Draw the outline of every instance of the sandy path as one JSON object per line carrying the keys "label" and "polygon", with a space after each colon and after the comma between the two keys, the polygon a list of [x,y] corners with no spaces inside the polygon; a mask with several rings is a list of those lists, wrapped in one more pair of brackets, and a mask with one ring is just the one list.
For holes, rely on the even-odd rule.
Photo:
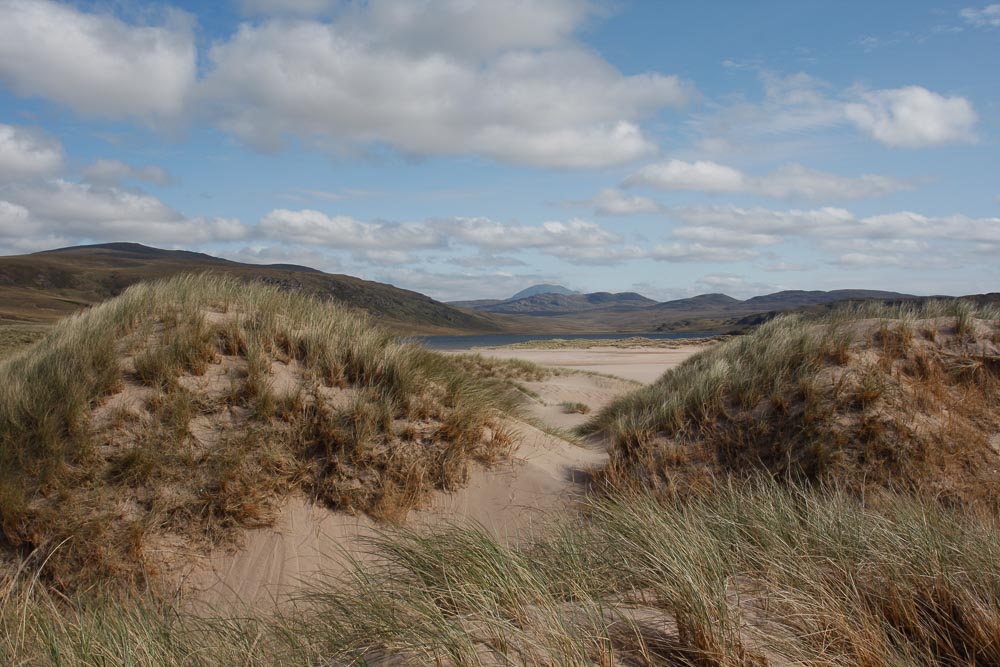
{"label": "sandy path", "polygon": [[[343,572],[350,558],[366,559],[365,538],[375,535],[379,528],[367,517],[329,511],[310,504],[305,498],[290,498],[273,527],[249,531],[239,551],[217,553],[194,566],[186,582],[195,593],[195,606],[226,610],[246,604],[258,608],[273,605],[275,600],[294,592],[311,580]],[[586,471],[606,461],[604,450],[576,445],[526,423],[511,423],[518,435],[512,461],[489,468],[471,468],[467,486],[454,493],[437,493],[426,507],[411,514],[407,521],[428,524],[467,519],[480,523],[504,539],[517,541],[550,516],[581,498]],[[553,366],[564,366],[585,371],[598,371],[632,379],[624,380],[585,373],[561,373],[539,382],[524,383],[526,387],[539,396],[528,404],[529,414],[544,425],[567,430],[585,421],[586,415],[565,413],[562,402],[583,402],[593,413],[618,396],[638,386],[636,380],[650,381],[700,349],[693,346],[674,350],[627,350],[600,348],[585,350],[489,350],[489,356],[517,357]]]}

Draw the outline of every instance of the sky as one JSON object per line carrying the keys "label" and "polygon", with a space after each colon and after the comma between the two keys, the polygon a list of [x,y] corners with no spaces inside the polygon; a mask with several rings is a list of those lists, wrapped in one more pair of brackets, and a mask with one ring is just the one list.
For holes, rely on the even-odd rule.
{"label": "sky", "polygon": [[557,283],[582,291],[637,291],[660,301],[716,291],[740,298],[787,289],[870,288],[925,294],[1000,292],[1000,4],[957,1],[533,0],[230,0],[187,2],[0,0],[0,254],[18,254],[85,243],[127,241],[202,252],[250,263],[295,263],[393,284],[444,300],[506,297],[533,283]]}

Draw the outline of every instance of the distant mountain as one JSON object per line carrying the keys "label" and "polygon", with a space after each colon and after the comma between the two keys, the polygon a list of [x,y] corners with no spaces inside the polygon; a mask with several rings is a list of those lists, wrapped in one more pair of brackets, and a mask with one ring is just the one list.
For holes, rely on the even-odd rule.
{"label": "distant mountain", "polygon": [[630,311],[656,305],[655,301],[633,292],[617,293],[600,292],[587,294],[560,294],[547,292],[532,296],[495,303],[470,306],[475,310],[492,313],[532,315],[549,315],[575,313],[599,310]]}
{"label": "distant mountain", "polygon": [[49,322],[117,294],[133,283],[185,273],[211,271],[269,282],[287,289],[301,290],[332,298],[367,311],[391,328],[402,333],[463,332],[493,332],[504,328],[493,316],[452,307],[415,292],[346,275],[328,274],[312,268],[288,264],[258,265],[241,263],[194,252],[162,249],[134,243],[107,243],[56,249],[27,255],[0,257],[0,320],[38,322]]}
{"label": "distant mountain", "polygon": [[537,284],[520,291],[506,300],[513,301],[542,294],[555,294],[568,295],[579,294],[579,292],[574,291],[560,285],[550,284]]}

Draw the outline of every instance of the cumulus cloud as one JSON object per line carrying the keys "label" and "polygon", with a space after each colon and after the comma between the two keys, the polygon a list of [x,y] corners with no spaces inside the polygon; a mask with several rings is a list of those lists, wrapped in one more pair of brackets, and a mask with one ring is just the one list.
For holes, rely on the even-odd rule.
{"label": "cumulus cloud", "polygon": [[172,180],[170,174],[164,168],[154,165],[149,165],[138,167],[115,160],[100,159],[85,168],[82,173],[83,180],[96,184],[109,185],[117,185],[126,180],[136,180],[148,182],[160,185],[168,185]]}
{"label": "cumulus cloud", "polygon": [[713,193],[730,193],[744,191],[747,187],[746,178],[739,170],[710,161],[687,162],[675,159],[663,163],[647,165],[624,181],[626,186],[649,186],[662,190],[686,190]]}
{"label": "cumulus cloud", "polygon": [[621,242],[620,237],[592,222],[576,219],[567,222],[551,221],[536,225],[524,225],[505,223],[483,218],[451,218],[432,221],[430,226],[455,240],[489,250],[550,248],[559,247],[595,247]]}
{"label": "cumulus cloud", "polygon": [[593,205],[597,215],[625,215],[645,213],[654,213],[663,209],[658,202],[646,197],[628,194],[616,188],[607,188],[602,190],[588,203]]}
{"label": "cumulus cloud", "polygon": [[1000,27],[1000,4],[990,4],[980,8],[965,8],[960,11],[960,16],[968,23],[977,27]]}
{"label": "cumulus cloud", "polygon": [[[847,210],[835,208],[778,210],[763,208],[745,208],[726,205],[691,207],[672,211],[671,215],[684,223],[673,231],[675,237],[691,240],[704,240],[723,247],[731,237],[733,246],[752,249],[794,239],[802,239],[816,244],[817,249],[841,253],[839,263],[856,265],[877,264],[876,258],[893,257],[896,264],[929,266],[945,265],[949,261],[945,256],[971,252],[1000,243],[1000,217],[973,218],[961,215],[929,216],[906,211],[860,217]],[[934,258],[928,255],[932,249],[938,254]]]}
{"label": "cumulus cloud", "polygon": [[418,53],[434,50],[466,57],[480,57],[511,50],[540,49],[558,47],[571,42],[572,36],[596,9],[589,0],[507,0],[503,2],[472,2],[465,0],[369,0],[361,11],[345,17],[348,23],[353,23],[369,32],[382,45]]}
{"label": "cumulus cloud", "polygon": [[131,25],[111,15],[84,13],[71,6],[45,0],[0,0],[0,79],[21,95],[40,96],[66,105],[80,113],[111,118],[136,117],[144,119],[170,117],[181,112],[196,78],[196,51],[192,32],[184,16],[172,13],[165,24],[157,26]]}
{"label": "cumulus cloud", "polygon": [[[438,33],[460,41],[483,30],[495,34],[495,13],[508,5],[441,2],[424,2],[419,24],[400,22],[396,29],[408,33],[385,40],[386,20],[375,16],[381,9],[393,16],[411,11],[403,3],[373,3],[366,9],[379,29],[350,29],[343,22],[273,21],[258,25],[243,25],[230,41],[214,45],[208,54],[209,71],[203,85],[204,100],[222,128],[254,146],[274,149],[294,135],[341,151],[386,144],[404,153],[419,155],[477,154],[510,162],[557,167],[597,167],[630,161],[651,154],[657,147],[640,129],[640,120],[666,107],[684,105],[692,96],[689,86],[674,76],[651,73],[626,76],[596,54],[571,41],[562,44],[578,22],[573,11],[554,11],[552,7],[575,7],[579,2],[518,3],[512,19],[520,27],[541,16],[541,34],[523,33],[528,45],[559,44],[551,48],[518,49],[514,29],[496,32],[494,41],[476,39],[480,51],[470,52],[471,46],[451,45]],[[461,6],[476,7],[476,11],[460,12]]]}
{"label": "cumulus cloud", "polygon": [[38,130],[0,123],[0,181],[15,180],[54,174],[62,169],[64,159],[63,150],[59,142]]}
{"label": "cumulus cloud", "polygon": [[646,186],[665,191],[696,191],[712,194],[731,193],[744,193],[773,198],[823,200],[872,198],[912,188],[911,184],[890,177],[868,174],[857,177],[847,177],[811,169],[797,164],[785,165],[761,177],[752,177],[735,168],[710,161],[687,162],[675,159],[662,163],[647,165],[626,179],[625,186]]}
{"label": "cumulus cloud", "polygon": [[288,243],[360,250],[397,250],[420,247],[425,248],[442,246],[442,236],[435,230],[424,225],[409,223],[401,224],[359,221],[349,216],[338,215],[330,216],[318,211],[308,209],[297,211],[285,209],[275,209],[265,215],[258,225],[257,230],[266,237]]}
{"label": "cumulus cloud", "polygon": [[742,247],[723,247],[698,243],[671,243],[654,245],[643,257],[659,261],[680,262],[701,262],[724,263],[743,261],[757,257],[761,254],[757,249]]}
{"label": "cumulus cloud", "polygon": [[126,240],[151,243],[184,244],[238,240],[249,236],[249,229],[237,219],[189,217],[171,208],[158,199],[142,192],[59,180],[54,181],[11,184],[0,187],[0,199],[4,204],[4,224],[0,226],[0,235],[7,237],[17,236],[26,238],[71,240],[75,242],[110,241]]}
{"label": "cumulus cloud", "polygon": [[978,118],[970,102],[961,96],[945,97],[917,85],[903,88],[862,92],[860,102],[847,104],[845,110],[847,118],[859,128],[877,140],[890,146],[916,148],[951,143],[976,141],[975,130]]}
{"label": "cumulus cloud", "polygon": [[696,143],[700,156],[716,156],[742,153],[759,159],[762,154],[775,158],[803,152],[819,135],[847,127],[853,127],[880,142],[895,147],[918,148],[973,141],[978,118],[971,102],[962,96],[946,96],[919,86],[871,90],[858,86],[837,90],[831,84],[803,73],[784,76],[764,70],[759,73],[764,93],[760,100],[751,100],[741,96],[694,115],[688,124],[698,136]]}

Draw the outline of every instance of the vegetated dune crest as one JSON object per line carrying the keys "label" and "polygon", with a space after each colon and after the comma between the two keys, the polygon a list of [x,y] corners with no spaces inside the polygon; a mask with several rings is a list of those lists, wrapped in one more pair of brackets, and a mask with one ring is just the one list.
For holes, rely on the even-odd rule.
{"label": "vegetated dune crest", "polygon": [[4,423],[0,474],[4,491],[0,511],[7,564],[26,556],[48,585],[67,592],[101,582],[158,589],[180,579],[210,604],[261,603],[289,592],[318,570],[337,571],[342,556],[361,553],[361,540],[381,521],[400,522],[416,508],[415,523],[432,523],[464,517],[491,527],[497,535],[512,537],[537,523],[540,516],[574,501],[586,471],[603,463],[606,454],[567,441],[555,428],[577,426],[586,417],[565,411],[563,403],[586,401],[586,410],[596,410],[636,385],[626,380],[470,355],[443,355],[400,342],[355,311],[271,286],[203,275],[134,286],[121,296],[58,324],[45,339],[0,364],[0,418]]}
{"label": "vegetated dune crest", "polygon": [[190,276],[131,287],[121,296],[60,323],[44,340],[0,363],[0,523],[6,555],[30,554],[45,565],[43,576],[58,588],[69,589],[97,580],[146,585],[184,559],[175,555],[225,543],[241,530],[271,524],[283,498],[301,493],[324,505],[392,520],[403,516],[436,489],[451,490],[465,484],[470,460],[489,463],[506,456],[512,446],[509,415],[515,415],[518,395],[511,381],[534,367],[446,357],[397,340],[356,311],[274,287],[218,277]]}
{"label": "vegetated dune crest", "polygon": [[824,318],[783,317],[687,361],[659,381],[612,404],[587,425],[588,432],[606,434],[611,440],[611,463],[601,477],[612,486],[653,488],[664,494],[687,493],[719,474],[745,475],[762,470],[783,478],[832,483],[857,490],[879,487],[924,494],[958,504],[970,502],[1000,506],[1000,412],[1000,320],[996,311],[963,301],[908,307],[863,306],[839,310]]}

